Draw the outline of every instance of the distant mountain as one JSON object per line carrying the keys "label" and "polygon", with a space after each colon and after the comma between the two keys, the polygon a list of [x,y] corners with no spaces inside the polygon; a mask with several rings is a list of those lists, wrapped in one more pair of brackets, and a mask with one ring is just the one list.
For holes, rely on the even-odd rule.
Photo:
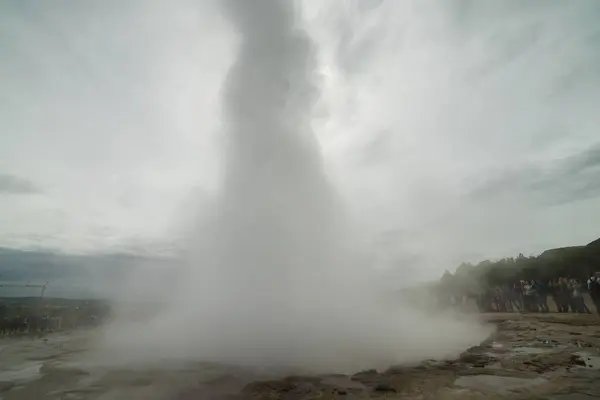
{"label": "distant mountain", "polygon": [[600,238],[598,239],[593,241],[588,244],[587,247],[591,247],[600,248]]}
{"label": "distant mountain", "polygon": [[[40,283],[49,282],[45,295],[52,296],[81,297],[98,296],[109,290],[110,286],[119,282],[137,268],[143,269],[154,272],[158,270],[168,271],[169,267],[181,262],[177,259],[155,258],[125,254],[72,255],[45,251],[30,251],[5,248],[0,248],[0,283]],[[27,288],[0,287],[0,297],[37,295],[37,289]]]}
{"label": "distant mountain", "polygon": [[568,247],[564,247],[546,250],[539,255],[540,258],[554,258],[568,256],[586,251],[588,246],[570,246]]}

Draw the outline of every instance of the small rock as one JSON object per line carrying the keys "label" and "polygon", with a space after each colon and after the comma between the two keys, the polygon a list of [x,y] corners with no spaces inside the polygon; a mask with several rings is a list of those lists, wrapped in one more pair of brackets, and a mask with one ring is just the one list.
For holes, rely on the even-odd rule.
{"label": "small rock", "polygon": [[378,373],[376,369],[370,369],[368,370],[361,371],[353,375],[353,377],[356,376],[373,375],[379,374]]}
{"label": "small rock", "polygon": [[350,379],[353,381],[360,382],[367,385],[368,386],[373,386],[372,382],[376,382],[379,378],[379,374],[375,369],[371,369],[371,370],[362,371],[352,375]]}
{"label": "small rock", "polygon": [[582,366],[586,366],[586,365],[585,361],[578,355],[574,354],[570,356],[570,360],[571,364]]}
{"label": "small rock", "polygon": [[397,391],[394,387],[387,383],[380,383],[376,385],[374,389],[375,392],[386,392],[388,393],[393,392],[397,392]]}
{"label": "small rock", "polygon": [[4,381],[0,382],[0,393],[7,391],[11,389],[15,386],[15,383],[10,381]]}

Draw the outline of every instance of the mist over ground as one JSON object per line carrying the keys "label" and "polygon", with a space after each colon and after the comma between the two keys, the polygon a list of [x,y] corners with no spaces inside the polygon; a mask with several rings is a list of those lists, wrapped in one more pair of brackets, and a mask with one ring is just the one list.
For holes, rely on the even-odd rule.
{"label": "mist over ground", "polygon": [[384,368],[396,363],[453,355],[485,338],[488,331],[474,320],[443,314],[433,317],[407,304],[386,304],[365,260],[366,253],[348,218],[344,205],[325,172],[318,143],[311,129],[311,111],[318,88],[314,78],[316,45],[299,26],[299,17],[291,2],[264,0],[252,2],[234,0],[225,2],[223,8],[239,37],[237,57],[229,72],[224,91],[225,174],[213,210],[199,225],[190,245],[194,249],[175,292],[166,300],[167,306],[158,316],[136,328],[126,322],[116,322],[107,333],[107,346],[116,345],[122,361],[150,362],[172,357],[259,367],[281,367],[313,372],[350,372],[371,367]]}
{"label": "mist over ground", "polygon": [[165,358],[201,359],[253,365],[284,365],[319,370],[345,370],[443,356],[480,340],[487,332],[475,322],[448,315],[423,313],[411,304],[380,305],[378,288],[395,286],[373,278],[372,267],[403,269],[411,259],[411,272],[394,272],[400,287],[419,279],[435,277],[461,262],[588,242],[598,236],[593,217],[598,211],[598,114],[595,106],[600,100],[597,1],[533,1],[517,4],[492,1],[307,1],[205,2],[53,3],[52,7],[22,0],[3,2],[0,27],[12,40],[0,43],[4,62],[0,67],[6,90],[0,95],[4,133],[0,138],[0,244],[15,248],[50,248],[72,253],[114,251],[185,255],[185,266],[171,266],[168,283],[142,267],[111,287],[110,294],[117,303],[139,298],[162,301],[167,307],[153,321],[138,324],[116,319],[98,350],[113,362],[157,362]]}

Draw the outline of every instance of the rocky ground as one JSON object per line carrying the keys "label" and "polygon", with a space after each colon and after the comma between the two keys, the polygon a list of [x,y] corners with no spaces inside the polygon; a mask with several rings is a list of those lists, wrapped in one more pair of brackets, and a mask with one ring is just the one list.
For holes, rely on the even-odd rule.
{"label": "rocky ground", "polygon": [[386,371],[365,370],[354,375],[292,376],[276,379],[265,373],[205,364],[191,364],[158,370],[105,369],[76,362],[77,355],[84,350],[85,334],[55,335],[45,338],[0,341],[0,400],[83,399],[112,400],[158,399],[175,400],[210,399],[422,399],[528,399],[583,400],[600,397],[600,319],[588,315],[554,314],[536,315],[498,314],[487,317],[497,326],[497,331],[489,340],[465,352],[456,360],[429,360],[418,365],[393,367]]}

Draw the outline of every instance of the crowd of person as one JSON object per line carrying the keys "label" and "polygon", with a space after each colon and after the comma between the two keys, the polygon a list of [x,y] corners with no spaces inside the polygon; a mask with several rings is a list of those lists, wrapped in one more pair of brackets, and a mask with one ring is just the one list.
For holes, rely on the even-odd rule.
{"label": "crowd of person", "polygon": [[[557,311],[563,313],[596,313],[600,316],[600,271],[585,280],[563,277],[548,281],[534,280],[521,280],[510,284],[489,286],[481,289],[477,295],[462,296],[462,301],[466,302],[468,297],[474,298],[479,312],[539,312],[543,313],[550,312],[548,300],[550,297],[555,304]],[[591,299],[594,310],[591,310],[585,300],[587,293]],[[455,305],[457,301],[454,296],[451,300]]]}
{"label": "crowd of person", "polygon": [[25,305],[19,304],[18,300],[4,301],[0,300],[0,337],[23,334],[42,334],[62,330],[70,330],[78,328],[95,326],[101,323],[109,317],[110,311],[108,307],[82,301],[80,305],[46,307],[38,305]]}

